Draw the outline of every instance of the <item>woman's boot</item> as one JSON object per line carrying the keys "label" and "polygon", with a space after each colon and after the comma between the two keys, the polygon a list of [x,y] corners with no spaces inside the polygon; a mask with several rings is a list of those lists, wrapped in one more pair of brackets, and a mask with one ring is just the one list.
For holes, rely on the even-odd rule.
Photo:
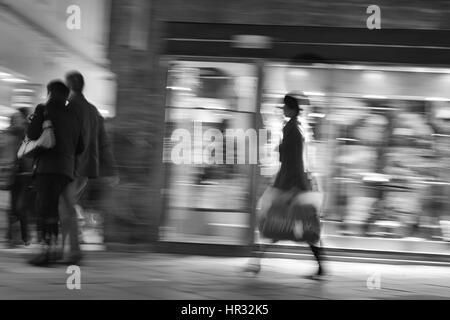
{"label": "woman's boot", "polygon": [[320,280],[325,274],[325,272],[323,266],[323,249],[319,246],[313,245],[311,244],[309,245],[318,264],[318,270],[316,274],[311,277],[316,280]]}

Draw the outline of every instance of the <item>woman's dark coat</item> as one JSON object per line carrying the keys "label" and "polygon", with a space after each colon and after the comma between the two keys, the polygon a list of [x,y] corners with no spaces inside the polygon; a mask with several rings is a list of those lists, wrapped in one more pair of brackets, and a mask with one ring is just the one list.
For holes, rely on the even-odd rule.
{"label": "woman's dark coat", "polygon": [[304,140],[298,126],[297,118],[294,117],[289,120],[283,129],[283,140],[279,147],[279,151],[281,166],[273,186],[276,188],[284,190],[289,190],[296,188],[302,191],[312,190],[304,167],[303,156]]}

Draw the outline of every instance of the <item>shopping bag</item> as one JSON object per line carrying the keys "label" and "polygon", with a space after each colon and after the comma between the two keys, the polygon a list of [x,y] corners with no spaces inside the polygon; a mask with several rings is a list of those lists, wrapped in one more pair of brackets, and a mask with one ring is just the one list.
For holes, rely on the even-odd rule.
{"label": "shopping bag", "polygon": [[55,137],[52,124],[50,120],[43,121],[42,127],[43,131],[40,137],[36,140],[31,140],[27,137],[25,138],[20,147],[17,154],[18,159],[25,157],[34,157],[40,150],[45,149],[52,149],[55,145]]}
{"label": "shopping bag", "polygon": [[304,242],[315,244],[320,240],[321,229],[320,220],[320,213],[322,209],[323,201],[323,194],[319,192],[307,191],[309,192],[302,192],[293,190],[286,192],[270,190],[265,195],[265,197],[261,203],[266,212],[260,215],[258,226],[261,237],[268,238],[274,240],[284,240]]}
{"label": "shopping bag", "polygon": [[312,244],[316,244],[320,239],[321,234],[320,213],[322,208],[323,196],[318,192],[305,192],[297,195],[291,202],[288,214],[294,221],[293,233],[295,241],[303,241]]}
{"label": "shopping bag", "polygon": [[262,237],[274,240],[294,240],[293,230],[294,226],[294,220],[288,214],[291,201],[294,195],[292,192],[285,192],[275,188],[269,188],[263,196],[261,203],[261,214],[258,223],[258,228]]}

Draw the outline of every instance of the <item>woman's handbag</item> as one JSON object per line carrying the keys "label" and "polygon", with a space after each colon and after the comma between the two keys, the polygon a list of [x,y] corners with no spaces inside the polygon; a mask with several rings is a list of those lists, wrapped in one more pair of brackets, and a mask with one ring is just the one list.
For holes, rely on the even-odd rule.
{"label": "woman's handbag", "polygon": [[271,203],[266,208],[267,211],[262,213],[258,223],[258,228],[262,237],[274,240],[294,240],[294,232],[295,221],[288,214],[290,210],[289,209],[292,196],[286,192],[278,192],[274,194],[272,193]]}
{"label": "woman's handbag", "polygon": [[50,120],[44,120],[42,127],[43,131],[40,137],[36,140],[31,140],[27,137],[25,138],[20,147],[17,154],[18,159],[25,157],[33,157],[37,154],[39,150],[44,149],[52,149],[55,145],[55,137],[52,124]]}
{"label": "woman's handbag", "polygon": [[259,230],[262,237],[275,240],[303,241],[313,244],[320,240],[321,227],[320,222],[320,213],[322,209],[323,199],[323,194],[318,191],[299,191],[297,190],[283,191],[273,188],[271,188],[266,191],[261,200],[261,214],[258,225]]}
{"label": "woman's handbag", "polygon": [[295,221],[293,230],[295,241],[304,241],[311,244],[317,243],[320,239],[321,232],[320,215],[322,209],[323,199],[323,194],[317,191],[308,191],[299,193],[292,199],[289,210],[288,216]]}

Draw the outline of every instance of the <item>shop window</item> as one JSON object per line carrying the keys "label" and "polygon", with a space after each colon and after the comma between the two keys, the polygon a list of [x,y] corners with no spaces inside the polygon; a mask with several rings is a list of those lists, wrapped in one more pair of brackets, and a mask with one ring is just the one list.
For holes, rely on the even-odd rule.
{"label": "shop window", "polygon": [[[166,107],[166,130],[164,148],[164,161],[167,165],[165,221],[161,225],[161,240],[168,240],[231,244],[244,244],[248,242],[251,207],[251,193],[252,165],[249,161],[253,151],[257,150],[256,141],[250,142],[254,126],[257,84],[256,69],[253,65],[241,63],[175,61],[170,63],[168,71]],[[228,146],[230,129],[250,134],[243,139],[245,146],[243,150],[233,141],[232,148]]]}

